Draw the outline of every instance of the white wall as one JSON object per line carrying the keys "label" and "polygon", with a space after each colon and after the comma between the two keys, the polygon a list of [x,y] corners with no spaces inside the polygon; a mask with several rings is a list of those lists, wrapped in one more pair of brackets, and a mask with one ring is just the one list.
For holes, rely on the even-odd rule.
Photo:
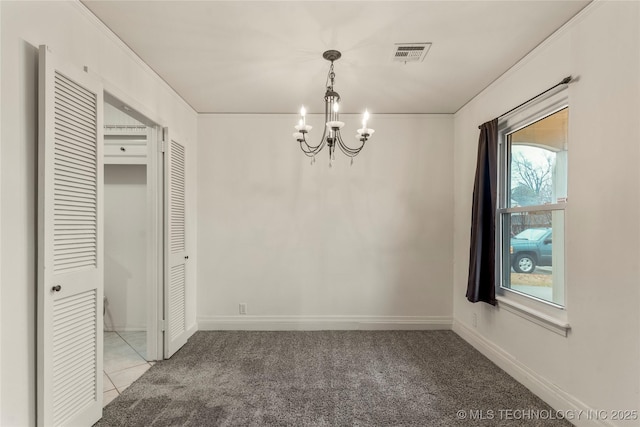
{"label": "white wall", "polygon": [[[329,168],[326,147],[312,167],[291,135],[299,117],[293,115],[201,115],[198,120],[199,150],[199,170],[198,255],[208,261],[198,264],[198,320],[201,329],[233,328],[280,329],[305,328],[338,328],[447,327],[451,324],[452,202],[452,115],[373,115],[369,123],[377,132],[350,168],[347,158],[338,150],[333,168]],[[346,142],[355,146],[355,133],[360,117],[344,115]],[[320,116],[310,116],[307,123],[314,126],[310,139],[317,142],[323,127]],[[248,316],[238,316],[238,303],[248,303]]]}
{"label": "white wall", "polygon": [[[640,363],[639,268],[640,168],[640,130],[638,124],[640,113],[640,2],[596,2],[463,108],[455,116],[454,187],[455,200],[454,241],[454,329],[480,348],[508,371],[561,409],[569,407],[603,410],[639,409]],[[569,74],[579,79],[570,85],[568,206],[566,213],[566,301],[571,331],[566,339],[511,313],[485,304],[470,304],[465,298],[468,264],[470,216],[479,124],[491,119],[559,81]],[[474,313],[478,318],[477,329],[471,325]],[[608,420],[612,424],[637,425],[637,420],[627,424]]]}
{"label": "white wall", "polygon": [[[1,190],[1,275],[2,291],[0,329],[2,348],[0,371],[0,391],[2,398],[0,413],[0,426],[29,426],[35,424],[35,389],[36,219],[37,72],[38,44],[48,44],[54,54],[81,69],[85,64],[92,73],[102,77],[111,89],[127,96],[131,106],[181,135],[181,139],[187,146],[187,184],[190,190],[187,203],[191,213],[187,220],[189,242],[193,254],[196,241],[195,209],[197,138],[196,113],[78,2],[2,2],[0,6],[2,55],[1,71],[1,153],[0,174]],[[187,285],[187,327],[195,327],[195,275],[190,275]],[[197,256],[189,259],[192,267],[196,268]]]}
{"label": "white wall", "polygon": [[104,125],[123,126],[142,126],[142,123],[123,111],[116,108],[116,107],[106,102],[104,104]]}
{"label": "white wall", "polygon": [[148,234],[146,165],[105,165],[104,172],[104,252],[105,265],[104,294],[108,300],[104,318],[105,330],[127,331],[131,330],[146,331],[147,289],[147,232]]}

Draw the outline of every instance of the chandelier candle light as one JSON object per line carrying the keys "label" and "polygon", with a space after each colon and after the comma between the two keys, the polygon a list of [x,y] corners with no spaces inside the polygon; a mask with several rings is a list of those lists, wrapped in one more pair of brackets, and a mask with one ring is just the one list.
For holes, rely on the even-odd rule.
{"label": "chandelier candle light", "polygon": [[[335,147],[338,146],[344,154],[351,158],[351,164],[353,164],[353,159],[362,149],[369,138],[374,133],[374,129],[367,128],[367,122],[369,118],[369,114],[366,110],[362,122],[362,128],[357,130],[356,139],[360,140],[360,146],[356,148],[352,148],[346,145],[343,141],[340,134],[340,129],[346,124],[339,120],[339,109],[340,97],[338,93],[333,90],[335,77],[334,68],[334,61],[338,60],[341,56],[341,52],[334,50],[328,50],[323,53],[323,58],[331,62],[326,83],[326,90],[324,98],[325,102],[325,120],[326,126],[324,129],[322,138],[319,144],[314,146],[309,144],[306,139],[306,135],[310,132],[312,126],[306,124],[306,110],[304,106],[300,110],[300,119],[298,125],[295,126],[296,132],[292,135],[300,144],[302,150],[307,156],[312,158],[312,165],[315,161],[315,155],[321,151],[326,144],[329,148],[329,166],[332,167],[332,160],[335,160]],[[329,133],[327,136],[327,129]]]}

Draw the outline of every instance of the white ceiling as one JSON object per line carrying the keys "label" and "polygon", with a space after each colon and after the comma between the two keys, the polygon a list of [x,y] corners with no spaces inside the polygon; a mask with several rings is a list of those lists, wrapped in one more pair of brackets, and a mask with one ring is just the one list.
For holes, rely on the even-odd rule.
{"label": "white ceiling", "polygon": [[[336,81],[334,89],[342,95],[342,112],[362,112],[366,106],[372,113],[453,113],[582,9],[588,1],[252,1],[113,1],[83,0],[84,4],[123,40],[199,113],[295,113],[303,103],[310,112],[321,112],[325,81],[329,63],[321,57],[327,49],[339,49],[344,56],[335,63]],[[423,62],[406,64],[390,61],[394,43],[432,42],[431,49]]]}

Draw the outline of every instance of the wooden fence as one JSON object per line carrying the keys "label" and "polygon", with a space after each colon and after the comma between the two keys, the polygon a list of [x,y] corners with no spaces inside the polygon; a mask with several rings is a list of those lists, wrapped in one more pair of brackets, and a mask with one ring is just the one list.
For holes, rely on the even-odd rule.
{"label": "wooden fence", "polygon": [[510,215],[511,223],[511,235],[513,236],[526,229],[533,228],[550,228],[552,225],[552,211],[539,211],[537,212],[529,212],[513,213]]}

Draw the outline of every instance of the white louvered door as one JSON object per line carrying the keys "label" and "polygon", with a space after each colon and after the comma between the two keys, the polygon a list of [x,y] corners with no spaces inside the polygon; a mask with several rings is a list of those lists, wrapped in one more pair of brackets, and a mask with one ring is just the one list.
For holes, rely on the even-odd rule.
{"label": "white louvered door", "polygon": [[186,320],[185,293],[188,256],[186,246],[186,222],[185,218],[186,198],[186,153],[185,146],[169,137],[168,129],[164,128],[163,137],[165,148],[165,280],[164,297],[165,305],[164,310],[165,314],[164,357],[169,358],[187,342]]}
{"label": "white louvered door", "polygon": [[37,422],[39,426],[91,425],[101,418],[102,412],[103,371],[102,362],[103,337],[102,320],[103,273],[102,234],[102,124],[103,90],[101,84],[79,69],[58,62],[45,46],[41,46],[39,56],[38,232],[38,278],[37,363]]}

